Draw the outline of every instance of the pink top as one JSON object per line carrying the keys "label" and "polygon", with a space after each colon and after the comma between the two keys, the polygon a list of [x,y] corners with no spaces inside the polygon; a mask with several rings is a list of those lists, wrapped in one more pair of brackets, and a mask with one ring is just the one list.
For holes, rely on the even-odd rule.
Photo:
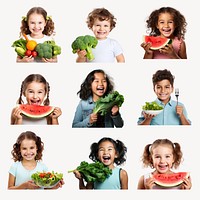
{"label": "pink top", "polygon": [[[180,50],[180,46],[183,40],[184,39],[180,39],[179,41],[178,37],[175,37],[172,42],[172,45],[176,53],[178,54],[179,50]],[[155,50],[154,52],[153,59],[170,59],[169,56],[163,54],[158,51],[160,50]]]}

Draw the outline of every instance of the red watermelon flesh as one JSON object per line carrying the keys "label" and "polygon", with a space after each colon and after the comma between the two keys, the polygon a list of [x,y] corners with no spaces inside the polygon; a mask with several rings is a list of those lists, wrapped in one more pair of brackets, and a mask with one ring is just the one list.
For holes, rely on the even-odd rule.
{"label": "red watermelon flesh", "polygon": [[33,105],[26,104],[20,104],[19,106],[22,111],[22,115],[23,114],[28,117],[33,118],[40,118],[45,117],[52,113],[54,109],[54,107],[50,106]]}
{"label": "red watermelon flesh", "polygon": [[161,37],[157,36],[156,37],[154,36],[149,36],[145,35],[143,38],[143,41],[146,43],[150,43],[151,45],[150,49],[155,50],[157,50],[164,47],[165,46],[169,43],[170,43],[171,39]]}
{"label": "red watermelon flesh", "polygon": [[182,183],[184,178],[188,178],[189,177],[189,173],[187,172],[176,172],[178,173],[168,174],[154,174],[153,177],[155,179],[155,183],[158,185],[165,187],[174,187],[180,185]]}

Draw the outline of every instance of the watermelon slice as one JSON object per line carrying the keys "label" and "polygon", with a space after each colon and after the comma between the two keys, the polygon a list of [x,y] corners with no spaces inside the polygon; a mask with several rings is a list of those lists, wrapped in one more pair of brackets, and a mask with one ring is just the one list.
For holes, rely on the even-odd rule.
{"label": "watermelon slice", "polygon": [[155,182],[156,184],[161,186],[164,187],[174,187],[180,185],[183,181],[184,178],[188,178],[189,177],[189,173],[187,172],[176,172],[178,173],[168,174],[156,174],[152,176],[155,180]]}
{"label": "watermelon slice", "polygon": [[147,43],[151,43],[151,45],[150,49],[155,50],[157,50],[164,47],[166,45],[171,43],[173,41],[170,39],[157,36],[156,37],[154,36],[149,36],[145,35],[144,37],[143,35],[143,42]]}
{"label": "watermelon slice", "polygon": [[26,104],[20,104],[18,105],[22,111],[22,115],[23,114],[28,117],[33,118],[38,118],[36,119],[40,118],[45,117],[52,113],[54,109],[54,107],[50,106],[33,105]]}

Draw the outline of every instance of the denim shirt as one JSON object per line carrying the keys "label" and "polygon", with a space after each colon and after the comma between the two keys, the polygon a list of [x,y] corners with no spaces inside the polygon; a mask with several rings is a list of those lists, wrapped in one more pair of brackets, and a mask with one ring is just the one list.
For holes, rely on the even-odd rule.
{"label": "denim shirt", "polygon": [[[154,117],[152,119],[150,125],[181,125],[181,122],[179,117],[176,112],[176,108],[177,102],[173,100],[169,99],[171,100],[165,105],[158,99],[154,100],[160,105],[164,106],[164,107],[163,111]],[[183,107],[183,113],[188,121],[191,123],[192,122],[188,119],[187,112],[184,105],[181,102],[177,103]],[[139,124],[145,119],[143,115],[143,113],[139,118],[137,123]]]}
{"label": "denim shirt", "polygon": [[[73,128],[80,128],[95,127],[95,124],[92,124],[89,122],[90,118],[90,114],[92,114],[95,104],[95,102],[93,102],[92,97],[90,97],[86,100],[80,100],[80,101],[76,109],[76,110],[72,125]],[[111,115],[111,112],[108,112],[105,116],[105,127],[109,127],[111,128],[118,127],[122,128],[124,123],[120,113],[114,116]]]}

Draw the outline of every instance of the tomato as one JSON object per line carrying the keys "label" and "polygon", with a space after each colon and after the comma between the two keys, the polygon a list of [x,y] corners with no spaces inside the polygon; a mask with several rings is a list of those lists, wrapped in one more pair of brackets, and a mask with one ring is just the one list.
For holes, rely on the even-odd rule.
{"label": "tomato", "polygon": [[32,55],[32,54],[31,50],[26,50],[25,55],[29,57]]}
{"label": "tomato", "polygon": [[37,57],[38,53],[36,51],[32,51],[31,54],[33,57]]}

